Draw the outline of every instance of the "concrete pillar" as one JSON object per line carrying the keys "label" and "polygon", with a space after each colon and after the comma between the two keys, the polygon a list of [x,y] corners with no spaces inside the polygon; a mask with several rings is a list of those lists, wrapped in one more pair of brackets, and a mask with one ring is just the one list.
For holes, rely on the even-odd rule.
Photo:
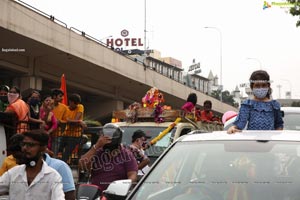
{"label": "concrete pillar", "polygon": [[92,102],[94,103],[88,104],[84,104],[84,101],[83,104],[85,108],[85,116],[87,116],[93,119],[97,119],[110,116],[112,115],[112,111],[125,109],[124,108],[124,102],[119,100],[110,100],[106,101],[102,101],[98,103]]}
{"label": "concrete pillar", "polygon": [[38,90],[42,90],[42,78],[33,76],[22,76],[24,77],[19,77],[14,79],[13,82],[13,86],[15,85],[19,87],[21,91],[21,92],[25,90],[30,88]]}
{"label": "concrete pillar", "polygon": [[42,79],[39,75],[39,68],[37,64],[36,59],[35,57],[28,57],[27,61],[28,69],[27,74],[26,76],[18,77],[13,80],[13,85],[19,86],[20,90],[23,91],[27,89],[32,88],[30,89],[42,90]]}

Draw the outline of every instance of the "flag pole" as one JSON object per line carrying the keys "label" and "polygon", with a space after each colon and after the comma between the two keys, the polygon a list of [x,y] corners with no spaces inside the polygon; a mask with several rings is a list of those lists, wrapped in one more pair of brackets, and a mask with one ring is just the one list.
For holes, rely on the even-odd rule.
{"label": "flag pole", "polygon": [[60,88],[63,92],[64,93],[62,103],[66,105],[68,105],[67,90],[66,85],[66,81],[65,76],[66,75],[62,74],[61,79],[61,84]]}

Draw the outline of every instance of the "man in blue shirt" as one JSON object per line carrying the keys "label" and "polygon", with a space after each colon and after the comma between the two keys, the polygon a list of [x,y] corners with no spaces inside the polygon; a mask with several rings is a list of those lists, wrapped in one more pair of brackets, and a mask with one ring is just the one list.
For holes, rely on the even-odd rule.
{"label": "man in blue shirt", "polygon": [[48,165],[54,169],[61,175],[62,179],[63,186],[63,190],[65,194],[65,199],[68,200],[75,200],[75,186],[73,177],[72,172],[70,168],[64,161],[50,157],[49,154],[46,153],[45,152],[43,157],[45,161]]}

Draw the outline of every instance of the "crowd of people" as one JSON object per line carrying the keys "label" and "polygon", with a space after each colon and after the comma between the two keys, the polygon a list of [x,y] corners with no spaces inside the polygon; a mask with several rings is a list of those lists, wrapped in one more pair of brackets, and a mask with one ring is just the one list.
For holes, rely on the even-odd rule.
{"label": "crowd of people", "polygon": [[[71,94],[68,100],[69,104],[68,106],[62,103],[64,92],[59,89],[54,89],[50,91],[40,91],[32,89],[27,90],[27,94],[22,95],[19,88],[15,86],[9,87],[3,84],[0,88],[0,111],[9,114],[13,114],[16,116],[18,123],[15,132],[18,133],[22,133],[29,130],[42,129],[49,135],[49,139],[47,147],[49,151],[57,157],[61,157],[65,161],[69,162],[70,156],[77,143],[79,143],[82,131],[86,126],[83,120],[84,111],[84,107],[81,103],[81,98],[79,94]],[[58,136],[67,136],[62,138]]]}
{"label": "crowd of people", "polygon": [[[59,89],[54,89],[48,92],[33,90],[29,90],[28,94],[21,95],[20,89],[15,86],[9,87],[3,84],[0,88],[0,112],[8,115],[12,115],[16,117],[16,127],[9,127],[13,129],[14,134],[8,139],[7,157],[3,162],[0,171],[1,178],[0,193],[5,192],[9,192],[11,199],[18,199],[22,198],[25,194],[34,196],[34,199],[75,199],[75,184],[71,169],[66,162],[70,159],[71,153],[76,144],[80,142],[78,138],[80,138],[82,130],[85,126],[83,119],[84,110],[79,94],[71,94],[69,100],[69,106],[62,104],[63,91]],[[27,184],[21,186],[5,185],[5,184],[20,180],[26,180],[27,177]],[[60,138],[66,138],[69,136],[75,140],[67,143]],[[48,181],[50,184],[38,185],[38,181]],[[16,173],[23,176],[11,176]],[[20,189],[20,193],[15,195],[15,192]],[[19,165],[23,163],[22,167],[14,168]],[[40,194],[42,190],[47,193]],[[56,174],[51,172],[55,169]],[[51,170],[47,169],[50,165]],[[20,171],[13,171],[18,169]],[[20,173],[23,171],[27,173]],[[17,195],[24,195],[20,197]],[[61,159],[53,158],[57,157]]]}

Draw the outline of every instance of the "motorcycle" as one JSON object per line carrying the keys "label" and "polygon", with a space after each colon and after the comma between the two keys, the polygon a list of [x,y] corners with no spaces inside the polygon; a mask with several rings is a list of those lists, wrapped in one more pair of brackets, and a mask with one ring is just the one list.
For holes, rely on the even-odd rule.
{"label": "motorcycle", "polygon": [[121,200],[125,199],[130,190],[131,186],[132,186],[132,182],[129,178],[125,180],[120,180],[112,182],[108,187],[108,188],[101,193],[98,186],[93,184],[81,184],[78,186],[77,193],[77,200]]}
{"label": "motorcycle", "polygon": [[91,184],[80,184],[78,187],[76,196],[77,196],[76,200],[100,200],[100,194],[101,194],[99,189],[97,185]]}

